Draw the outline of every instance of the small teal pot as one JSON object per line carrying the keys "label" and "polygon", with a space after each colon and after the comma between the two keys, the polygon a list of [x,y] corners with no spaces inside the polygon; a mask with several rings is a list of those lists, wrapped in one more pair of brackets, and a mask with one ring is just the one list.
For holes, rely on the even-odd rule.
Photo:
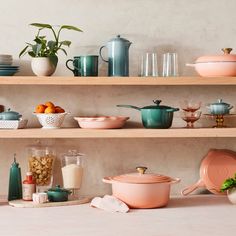
{"label": "small teal pot", "polygon": [[8,111],[4,112],[1,112],[0,115],[0,120],[18,120],[23,116],[18,113],[19,112],[11,111],[9,108]]}
{"label": "small teal pot", "polygon": [[166,129],[171,127],[173,119],[173,116],[174,112],[179,110],[179,108],[174,108],[167,106],[160,106],[161,100],[154,100],[153,102],[157,105],[146,106],[142,108],[130,105],[117,105],[117,107],[121,107],[132,108],[141,111],[142,122],[144,127],[146,128],[155,129]]}
{"label": "small teal pot", "polygon": [[48,199],[51,202],[61,202],[68,201],[68,198],[71,193],[71,191],[66,189],[60,188],[60,185],[56,185],[56,187],[54,188],[52,188],[47,191]]}
{"label": "small teal pot", "polygon": [[218,99],[217,102],[213,103],[207,105],[208,110],[209,108],[210,114],[217,115],[222,115],[229,114],[231,109],[234,107],[229,104],[224,102],[223,101],[222,99]]}

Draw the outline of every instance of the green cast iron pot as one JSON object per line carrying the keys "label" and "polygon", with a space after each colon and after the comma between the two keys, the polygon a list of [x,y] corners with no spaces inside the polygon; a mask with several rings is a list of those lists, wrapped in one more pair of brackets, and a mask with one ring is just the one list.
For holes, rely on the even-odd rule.
{"label": "green cast iron pot", "polygon": [[179,110],[179,108],[173,108],[168,106],[164,106],[160,105],[161,101],[162,100],[153,100],[153,102],[157,105],[146,106],[142,108],[130,105],[117,105],[117,107],[121,107],[132,108],[141,111],[142,121],[144,127],[147,128],[167,129],[167,128],[171,127],[173,119],[173,114],[174,112]]}
{"label": "green cast iron pot", "polygon": [[48,199],[51,202],[59,202],[68,201],[68,197],[71,193],[72,192],[66,189],[60,188],[60,185],[56,185],[56,187],[54,188],[52,188],[47,191]]}

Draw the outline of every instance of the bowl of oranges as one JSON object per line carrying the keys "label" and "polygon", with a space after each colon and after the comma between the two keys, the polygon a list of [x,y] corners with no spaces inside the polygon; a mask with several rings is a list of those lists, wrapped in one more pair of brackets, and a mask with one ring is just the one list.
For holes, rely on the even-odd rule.
{"label": "bowl of oranges", "polygon": [[56,106],[51,102],[46,102],[45,104],[41,104],[37,105],[37,106],[34,113],[33,114],[38,118],[39,122],[42,126],[42,128],[49,129],[54,129],[61,128],[63,122],[65,117],[68,113],[61,107],[60,106]]}

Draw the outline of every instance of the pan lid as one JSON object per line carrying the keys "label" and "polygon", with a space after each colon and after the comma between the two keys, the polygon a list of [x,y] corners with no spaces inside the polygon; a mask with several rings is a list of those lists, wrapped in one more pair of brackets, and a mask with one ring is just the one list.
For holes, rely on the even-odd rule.
{"label": "pan lid", "polygon": [[143,107],[142,109],[169,109],[172,107],[168,106],[162,105],[159,104],[163,101],[159,100],[153,100],[153,103],[156,105],[151,105]]}
{"label": "pan lid", "polygon": [[215,55],[205,56],[199,57],[196,61],[196,63],[200,63],[215,62],[236,62],[236,54],[230,54],[230,52],[234,49],[230,48],[224,48],[221,50],[225,53],[221,55]]}
{"label": "pan lid", "polygon": [[145,173],[145,172],[147,169],[147,167],[139,166],[140,167],[136,167],[137,173],[133,173],[125,174],[117,176],[111,177],[112,180],[125,183],[145,184],[158,183],[162,183],[171,182],[173,179],[170,177],[163,175],[159,174]]}

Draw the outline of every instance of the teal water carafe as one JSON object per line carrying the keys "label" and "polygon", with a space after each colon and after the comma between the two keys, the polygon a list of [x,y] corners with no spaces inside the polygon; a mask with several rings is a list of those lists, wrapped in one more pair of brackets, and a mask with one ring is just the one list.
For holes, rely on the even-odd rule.
{"label": "teal water carafe", "polygon": [[11,166],[10,170],[9,183],[8,200],[9,201],[18,199],[22,199],[22,187],[21,174],[21,170],[19,166],[19,163],[16,162],[16,156],[14,153],[14,160]]}
{"label": "teal water carafe", "polygon": [[[103,46],[100,49],[100,55],[103,61],[107,62],[108,64],[108,76],[129,76],[129,48],[131,44],[131,42],[125,38],[121,38],[119,34],[118,36],[112,39],[108,42],[106,46]],[[105,47],[108,49],[108,60],[105,60],[102,55],[102,49]]]}

